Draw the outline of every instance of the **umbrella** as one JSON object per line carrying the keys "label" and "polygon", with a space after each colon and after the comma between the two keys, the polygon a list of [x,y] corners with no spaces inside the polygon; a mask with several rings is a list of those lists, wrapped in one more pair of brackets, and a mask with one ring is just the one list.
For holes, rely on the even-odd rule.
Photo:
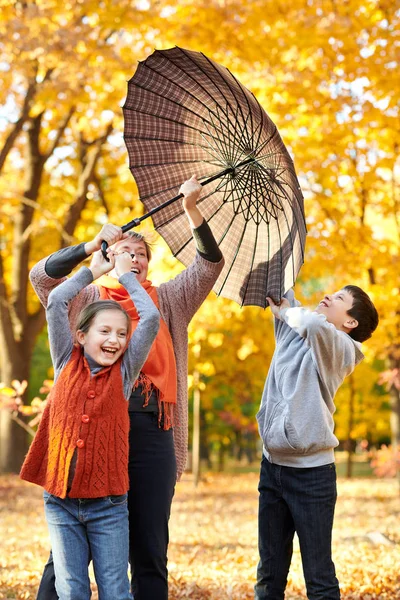
{"label": "umbrella", "polygon": [[254,96],[226,69],[201,53],[175,47],[167,50],[156,51],[139,65],[134,76],[128,83],[128,93],[124,108],[124,137],[129,156],[130,169],[135,179],[141,199],[148,213],[124,226],[124,232],[151,215],[156,229],[167,243],[174,255],[186,266],[193,260],[196,250],[190,229],[177,193],[182,182],[195,174],[204,187],[198,205],[213,232],[225,258],[225,266],[214,287],[216,293],[244,305],[266,306],[266,295],[278,300],[293,285],[303,262],[306,233],[302,195],[292,160],[275,126]]}

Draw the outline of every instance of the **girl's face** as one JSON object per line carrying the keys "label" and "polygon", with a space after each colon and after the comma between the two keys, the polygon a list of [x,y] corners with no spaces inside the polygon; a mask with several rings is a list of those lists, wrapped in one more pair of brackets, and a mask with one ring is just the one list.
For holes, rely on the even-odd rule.
{"label": "girl's face", "polygon": [[109,366],[115,363],[123,353],[126,347],[128,338],[128,329],[127,318],[120,310],[102,310],[96,314],[87,332],[78,330],[76,336],[78,342],[84,347],[85,353],[89,355],[97,364],[104,366]]}

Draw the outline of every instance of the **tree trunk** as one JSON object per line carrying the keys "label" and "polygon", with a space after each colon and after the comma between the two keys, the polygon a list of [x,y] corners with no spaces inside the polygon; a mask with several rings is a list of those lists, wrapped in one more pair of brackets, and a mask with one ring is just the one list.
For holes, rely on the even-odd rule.
{"label": "tree trunk", "polygon": [[[59,143],[74,111],[73,106],[60,123],[55,138],[50,142],[46,153],[41,152],[40,145],[42,130],[42,113],[28,120],[27,135],[28,140],[23,199],[14,219],[13,254],[10,290],[6,289],[4,271],[4,259],[0,251],[0,379],[8,386],[13,379],[29,381],[29,374],[32,354],[36,339],[46,321],[42,306],[35,314],[28,314],[28,285],[30,242],[30,230],[39,196],[45,164],[52,155]],[[27,437],[25,431],[14,422],[9,412],[2,411],[0,425],[0,472],[18,472],[27,450]],[[112,129],[111,123],[107,128],[103,136],[93,142],[94,149],[82,158],[82,173],[79,180],[76,201],[72,204],[67,222],[69,227],[68,231],[72,234],[79,219],[81,212],[85,205],[88,186],[95,173],[95,169],[102,147]]]}
{"label": "tree trunk", "polygon": [[225,453],[225,449],[221,441],[220,443],[218,453],[218,472],[222,472],[224,471]]}
{"label": "tree trunk", "polygon": [[[394,384],[392,384],[389,391],[391,410],[390,418],[391,434],[391,443],[396,469],[396,475],[399,486],[399,493],[400,491],[400,470],[397,458],[398,449],[400,446],[400,389]],[[390,365],[391,369],[398,369],[400,373],[400,359],[393,355],[390,359]]]}
{"label": "tree trunk", "polygon": [[348,425],[347,440],[346,442],[348,454],[347,460],[346,475],[347,479],[352,477],[353,464],[352,460],[353,456],[352,432],[354,424],[354,412],[355,396],[354,379],[352,373],[349,378],[349,412]]}
{"label": "tree trunk", "polygon": [[[25,430],[12,419],[10,410],[3,408],[0,412],[0,472],[19,472],[23,461],[29,446],[30,439]],[[29,380],[29,371],[31,358],[33,347],[33,342],[31,348],[27,348],[27,344],[22,342],[16,345],[15,356],[11,348],[2,345],[0,356],[0,366],[1,380],[9,385],[13,379],[20,381]]]}
{"label": "tree trunk", "polygon": [[192,471],[194,479],[194,486],[197,487],[200,479],[200,400],[199,377],[199,373],[196,368],[193,374],[194,381],[193,400],[193,421],[192,454]]}

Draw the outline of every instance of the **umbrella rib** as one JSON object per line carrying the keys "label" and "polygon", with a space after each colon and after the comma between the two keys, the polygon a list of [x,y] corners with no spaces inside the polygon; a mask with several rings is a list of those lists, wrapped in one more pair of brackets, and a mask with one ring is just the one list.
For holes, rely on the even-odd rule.
{"label": "umbrella rib", "polygon": [[[216,149],[210,144],[206,138],[205,137],[205,142],[208,143],[212,150],[214,151],[218,150],[218,148]],[[207,151],[205,147],[199,144],[199,147],[203,148],[206,152]],[[220,156],[217,155],[217,156],[213,158],[219,158],[220,160]],[[225,165],[226,164],[221,161],[221,164],[224,164],[224,167]],[[208,150],[208,151],[210,154],[212,153]],[[215,138],[211,138],[214,140],[215,140]],[[201,133],[200,135],[202,135]]]}
{"label": "umbrella rib", "polygon": [[[289,223],[285,210],[282,210],[283,213],[288,231],[288,236],[290,241],[291,253],[292,255],[294,248],[294,241],[293,241],[291,228],[289,225]],[[292,257],[292,267],[293,283],[295,280],[294,266],[293,255]],[[294,218],[296,222],[296,228],[298,228],[296,216],[294,212],[295,211],[292,211]]]}
{"label": "umbrella rib", "polygon": [[[245,122],[244,114],[241,105],[236,96],[236,92],[231,86],[228,78],[225,79],[216,67],[214,63],[206,56],[202,53],[203,57],[206,59],[209,64],[218,75],[223,83],[227,85],[236,103],[236,104],[240,111],[242,118],[243,122]],[[226,70],[229,76],[233,77],[232,73],[227,68]],[[225,97],[225,93],[224,95],[216,84],[215,84],[223,96]],[[248,143],[250,143],[249,137],[247,139]],[[234,112],[232,106],[231,108],[232,112]],[[205,72],[202,70],[201,68],[202,72]],[[229,106],[231,106],[230,104],[229,102]]]}
{"label": "umbrella rib", "polygon": [[[201,132],[200,129],[188,124],[181,121],[164,116],[159,115],[146,111],[137,109],[131,111],[137,113],[135,114],[140,114],[155,117],[160,120],[175,123],[184,127],[191,129],[197,133],[201,133],[206,134],[206,132]],[[128,139],[135,139],[135,136],[127,136],[123,135]],[[203,122],[204,124],[204,119]]]}
{"label": "umbrella rib", "polygon": [[[165,143],[170,143],[182,145],[186,145],[191,146],[195,148],[200,148],[207,152],[217,160],[220,158],[218,155],[213,155],[208,148],[204,145],[197,143],[191,142],[184,140],[169,139],[165,138],[162,139],[153,137],[145,136],[133,136],[135,135],[129,136],[125,135],[124,140],[131,139],[135,140],[150,141],[154,141],[162,143],[167,142]],[[216,150],[212,146],[205,137],[205,141],[212,150]],[[203,136],[203,132],[199,134]]]}
{"label": "umbrella rib", "polygon": [[[219,114],[218,115],[219,110],[222,110],[220,106],[216,104],[217,108],[217,113],[220,126],[221,132],[223,139],[223,143],[227,146],[226,150],[227,162],[232,164],[232,156],[233,158],[232,152],[231,139],[235,139],[235,134],[237,123],[235,120],[235,130],[232,136],[226,135],[226,132],[224,130],[225,120],[224,122]],[[229,115],[227,110],[226,112],[226,119],[228,120]],[[228,128],[228,132],[231,133],[229,130]],[[226,127],[225,125],[225,129],[227,129]]]}
{"label": "umbrella rib", "polygon": [[[289,182],[282,183],[277,177],[274,178],[273,179],[269,173],[269,180],[267,180],[268,184],[271,180],[273,184],[274,183],[279,190],[281,194],[281,197],[288,202],[291,207],[292,203],[291,198],[287,192],[284,187],[284,185],[288,185],[288,186],[292,192],[293,196],[295,193],[291,186]],[[279,202],[280,200],[280,196],[277,191],[274,190],[273,192]],[[283,207],[281,207],[282,209],[283,211]]]}
{"label": "umbrella rib", "polygon": [[[192,114],[196,117],[203,121],[205,120],[203,116],[201,116],[193,110],[189,108],[185,105],[174,100],[170,98],[166,98],[162,95],[132,80],[128,84],[143,90],[148,93],[152,94],[165,101],[166,100],[174,104],[180,108]],[[190,96],[200,104],[207,110],[212,113],[213,113],[210,107],[195,96],[190,92],[186,90],[181,86],[162,73],[153,68],[146,65],[146,68],[152,71],[158,75],[162,77],[186,93]],[[123,110],[127,111],[138,112],[143,112],[138,109],[127,106],[125,101],[125,105],[123,106]],[[156,117],[160,116],[152,113],[143,113],[145,114],[149,114]],[[216,102],[214,101],[214,105],[218,106]]]}
{"label": "umbrella rib", "polygon": [[266,286],[265,288],[267,294],[268,292],[268,287],[270,271],[270,256],[271,248],[270,223],[271,222],[267,221],[267,237],[268,243],[267,256],[266,267],[267,265],[266,282]]}
{"label": "umbrella rib", "polygon": [[213,162],[202,159],[197,159],[185,160],[181,160],[171,161],[164,161],[160,163],[149,163],[138,165],[130,165],[131,169],[135,168],[136,169],[151,167],[163,166],[168,165],[184,164],[199,163],[212,164],[219,167],[224,166],[223,163],[217,162]]}
{"label": "umbrella rib", "polygon": [[[267,182],[269,185],[269,181],[259,176],[259,184],[264,191],[267,197],[267,201],[274,209],[282,211],[283,209],[279,199],[276,195],[275,192],[266,186]],[[270,209],[266,204],[264,198],[264,207],[266,211],[273,219],[278,220],[278,214]],[[271,195],[278,199],[279,205],[275,204],[271,199]]]}
{"label": "umbrella rib", "polygon": [[[226,160],[224,152],[225,152],[225,148],[222,141],[219,136],[219,135],[216,136],[218,137],[213,136],[209,130],[210,137],[216,142],[220,149],[222,156],[224,156],[225,160]],[[218,135],[219,134],[218,129],[214,124],[214,123],[211,122],[211,124],[214,128],[217,133]],[[208,129],[207,123],[205,123],[206,128]],[[221,131],[222,136],[223,136],[223,132]]]}
{"label": "umbrella rib", "polygon": [[[211,108],[208,105],[173,80],[168,77],[163,73],[146,64],[146,68],[150,70],[160,76],[177,87],[190,96],[205,108],[211,112]],[[184,71],[185,75],[186,75],[199,86],[212,101],[216,105],[217,105],[216,101],[206,88],[195,79],[188,73]],[[181,70],[172,59],[168,56],[164,55],[164,58],[170,62],[176,67]],[[142,87],[136,83],[132,81],[132,84]],[[162,98],[165,98],[157,93],[156,95]],[[184,107],[184,105],[178,103],[178,106]],[[211,82],[213,81],[207,76]],[[144,89],[148,91],[147,88],[142,88]],[[199,115],[195,113],[197,117]]]}
{"label": "umbrella rib", "polygon": [[[228,180],[227,183],[231,183],[233,187],[233,185],[235,185],[229,192],[225,191],[224,194],[227,194],[224,198],[223,202],[226,204],[236,191],[236,188],[240,187],[241,183],[241,182],[245,176],[246,172],[247,171],[242,171],[233,179]],[[240,205],[240,200],[239,203]]]}
{"label": "umbrella rib", "polygon": [[[300,205],[300,201],[298,197],[298,192],[302,193],[299,186],[296,191],[291,184],[291,178],[288,178],[288,181],[284,183],[289,187],[294,197],[296,203],[299,208],[300,212],[303,217],[302,223],[306,230],[306,223],[304,214]],[[294,168],[290,167],[285,167],[284,170],[289,172],[296,181],[296,176]],[[286,198],[292,206],[292,199],[290,198],[285,190],[282,190]],[[297,222],[297,218],[294,210],[294,214],[295,214],[297,226],[299,227],[299,223]],[[281,182],[279,188],[283,185]]]}
{"label": "umbrella rib", "polygon": [[[273,178],[270,172],[267,171],[261,167],[262,175],[260,172],[260,177],[266,187],[266,190],[268,190],[272,193],[279,203],[280,206],[278,208],[283,211],[282,200],[290,201],[289,197],[285,191],[279,184],[279,180]],[[281,195],[275,189],[271,187],[271,183],[275,184],[280,189]]]}
{"label": "umbrella rib", "polygon": [[[221,143],[228,147],[227,155],[228,157],[228,164],[234,164],[237,158],[234,154],[235,145],[233,142],[236,138],[236,133],[238,129],[238,119],[235,119],[235,128],[233,133],[229,128],[224,127],[225,123],[218,114],[218,116],[220,125],[220,129],[223,139]],[[229,156],[230,152],[231,144],[232,139],[232,152],[231,156]],[[216,109],[222,110],[218,104]],[[239,148],[236,154],[239,154],[240,149]],[[226,114],[228,118],[228,110]]]}
{"label": "umbrella rib", "polygon": [[[178,185],[174,185],[168,188],[163,188],[162,190],[158,190],[151,194],[149,194],[145,196],[141,196],[138,200],[142,202],[144,201],[159,195],[159,193],[176,191]],[[217,170],[216,172],[210,173],[206,175],[199,177],[199,181],[206,179],[215,175],[219,172]],[[212,195],[213,194],[215,190],[213,192],[208,195]],[[204,196],[204,198],[208,197],[209,196]]]}
{"label": "umbrella rib", "polygon": [[[180,52],[201,71],[206,78],[211,82],[221,95],[227,102],[233,114],[234,114],[233,108],[229,100],[216,83],[198,63],[183,49],[179,48]],[[185,71],[186,74],[202,88],[213,101],[217,104],[215,100],[209,91],[203,87],[203,85]],[[202,53],[201,53],[204,58],[212,65],[214,70],[216,70],[223,82],[226,83],[226,82],[222,76],[215,68],[207,57]],[[231,89],[228,84],[228,87],[233,96],[237,105],[237,101]],[[173,60],[168,57],[168,58],[176,67],[176,64]],[[228,74],[230,72],[227,70]]]}
{"label": "umbrella rib", "polygon": [[[233,267],[233,265],[239,252],[240,247],[243,240],[246,229],[248,225],[248,219],[245,219],[245,226],[244,226],[240,240],[237,245],[235,253],[232,260],[231,261],[228,271],[224,280],[219,290],[218,294],[220,294],[222,291],[225,285],[229,275]],[[220,244],[224,238],[227,232],[227,230],[224,235],[221,239],[219,243]],[[235,214],[233,218],[238,215],[235,211]],[[243,303],[240,305],[243,306]],[[249,175],[249,173],[246,174]]]}
{"label": "umbrella rib", "polygon": [[[260,179],[260,174],[261,173],[257,172],[257,177],[259,180],[259,185],[263,186],[265,191],[268,198],[268,202],[275,208],[282,210],[281,209],[280,207],[275,205],[270,198],[270,194],[269,192],[265,187],[265,183],[261,177]],[[270,211],[263,198],[263,205],[266,211],[271,217],[276,219],[278,217],[274,213]],[[249,196],[249,192],[246,190],[246,186],[244,184],[243,188],[244,192],[244,196]],[[238,181],[238,186],[236,187],[239,187],[243,185],[241,180]],[[249,202],[252,203],[252,200],[250,195],[249,200]]]}
{"label": "umbrella rib", "polygon": [[[295,221],[297,230],[300,232],[300,228],[299,223],[297,217],[297,211],[293,210],[293,208],[292,207],[292,212],[294,220]],[[287,224],[292,246],[292,251],[294,248],[294,244],[292,240],[291,231],[289,227],[288,221]],[[295,281],[294,268],[294,263],[293,266],[293,277]],[[304,258],[303,248],[302,250],[302,258]],[[286,194],[286,193],[285,189],[281,191]],[[288,196],[287,198],[289,200],[289,204],[291,207],[290,201]],[[287,220],[286,216],[285,211],[283,211],[286,219]],[[281,186],[282,188],[282,184],[278,184],[280,188]],[[289,184],[286,185],[289,185],[290,189],[292,189]]]}
{"label": "umbrella rib", "polygon": [[[239,120],[235,119],[234,130],[230,136],[227,136],[229,149],[230,162],[233,164],[234,153],[235,145],[236,134],[238,127],[238,121]],[[227,103],[224,110],[225,115],[228,120],[228,116],[229,108]]]}
{"label": "umbrella rib", "polygon": [[[246,89],[240,82],[232,72],[228,70],[229,72],[239,87],[245,100],[247,104],[249,115],[250,113],[251,125],[251,129],[252,145],[253,145],[255,134],[253,118],[252,109],[250,105],[249,100],[246,93]],[[255,100],[256,104],[260,111],[261,116],[263,111],[263,110],[260,104],[252,92],[250,92]],[[256,129],[260,128],[258,124]]]}
{"label": "umbrella rib", "polygon": [[[240,135],[240,137],[237,143],[237,148],[235,160],[239,156],[240,148],[241,143],[244,138],[243,134],[245,131],[246,126],[248,118],[248,115],[247,118],[244,124],[244,127]],[[247,143],[249,143],[248,140],[247,135],[246,138]]]}
{"label": "umbrella rib", "polygon": [[[256,252],[258,237],[258,227],[256,227],[255,240],[254,240],[252,257],[251,261],[251,265],[249,271],[244,292],[243,294],[243,298],[241,306],[243,306],[244,302],[247,292],[250,281],[251,275],[253,268]],[[264,309],[265,307],[265,300],[264,302]]]}
{"label": "umbrella rib", "polygon": [[[263,142],[262,143],[260,147],[257,147],[257,153],[262,151],[266,145],[270,143],[270,142],[276,134],[277,133],[277,129],[275,125],[274,124],[274,128],[272,132],[267,139]],[[272,152],[267,156],[277,156],[281,154],[280,152]],[[261,133],[260,136],[261,138]]]}

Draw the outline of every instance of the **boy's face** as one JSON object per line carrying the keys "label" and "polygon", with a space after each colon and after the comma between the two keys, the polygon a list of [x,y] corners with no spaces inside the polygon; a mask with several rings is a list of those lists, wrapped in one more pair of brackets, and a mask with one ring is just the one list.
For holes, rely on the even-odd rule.
{"label": "boy's face", "polygon": [[327,321],[333,324],[337,329],[348,332],[350,330],[358,326],[357,320],[350,316],[347,312],[353,307],[353,297],[347,290],[341,290],[333,294],[326,294],[315,310],[317,313],[325,315]]}

